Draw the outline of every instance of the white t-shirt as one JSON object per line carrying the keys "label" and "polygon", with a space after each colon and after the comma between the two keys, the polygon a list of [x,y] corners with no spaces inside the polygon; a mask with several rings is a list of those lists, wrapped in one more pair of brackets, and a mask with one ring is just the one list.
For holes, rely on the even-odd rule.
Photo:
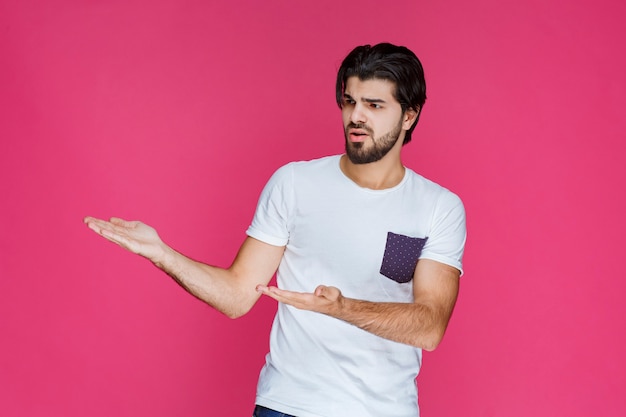
{"label": "white t-shirt", "polygon": [[[428,258],[462,269],[462,257],[466,235],[464,207],[456,195],[408,169],[402,181],[395,187],[383,190],[373,190],[360,187],[343,174],[339,167],[340,155],[310,161],[290,163],[276,171],[262,192],[248,235],[269,244],[286,247],[277,275],[278,286],[287,290],[311,293],[320,284],[338,287],[346,297],[377,302],[412,302],[412,277],[418,258]],[[415,417],[419,415],[415,379],[420,369],[422,353],[420,349],[379,337],[340,320],[318,313],[301,310],[279,303],[270,338],[270,349],[259,379],[256,402],[260,405],[300,417]]]}

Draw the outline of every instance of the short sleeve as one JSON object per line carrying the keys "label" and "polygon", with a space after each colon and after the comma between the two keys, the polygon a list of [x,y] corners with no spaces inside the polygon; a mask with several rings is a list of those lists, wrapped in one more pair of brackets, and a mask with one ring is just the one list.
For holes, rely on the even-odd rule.
{"label": "short sleeve", "polygon": [[264,188],[259,199],[255,213],[251,224],[247,230],[247,235],[266,243],[277,246],[285,246],[289,240],[289,225],[293,204],[293,167],[291,163],[278,169],[272,176]]}
{"label": "short sleeve", "polygon": [[443,192],[439,195],[431,223],[431,227],[427,241],[421,253],[420,259],[424,258],[434,260],[455,267],[463,274],[462,261],[466,239],[466,219],[465,210],[462,202],[458,196],[447,190],[443,189]]}

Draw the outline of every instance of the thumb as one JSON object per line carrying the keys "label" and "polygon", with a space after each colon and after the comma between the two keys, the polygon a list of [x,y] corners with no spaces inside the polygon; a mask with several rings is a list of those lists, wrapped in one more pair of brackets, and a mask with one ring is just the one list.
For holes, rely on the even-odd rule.
{"label": "thumb", "polygon": [[341,295],[341,293],[339,289],[335,287],[329,286],[321,285],[316,288],[316,289],[314,294],[319,297],[322,297],[328,299],[326,300],[334,301],[338,299]]}
{"label": "thumb", "polygon": [[328,287],[327,287],[323,285],[320,285],[315,289],[314,294],[319,297],[323,297],[327,295],[327,293]]}

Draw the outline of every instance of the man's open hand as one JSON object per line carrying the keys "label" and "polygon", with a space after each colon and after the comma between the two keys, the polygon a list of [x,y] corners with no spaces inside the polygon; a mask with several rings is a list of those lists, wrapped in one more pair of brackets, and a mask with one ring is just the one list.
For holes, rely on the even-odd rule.
{"label": "man's open hand", "polygon": [[132,252],[147,258],[156,263],[163,254],[165,250],[165,246],[155,229],[139,221],[126,221],[122,219],[113,217],[109,221],[98,219],[91,217],[85,217],[84,222],[93,231],[107,239]]}
{"label": "man's open hand", "polygon": [[317,287],[313,293],[305,293],[283,290],[273,286],[267,286],[259,285],[255,288],[259,292],[285,304],[290,305],[299,309],[313,311],[336,317],[343,306],[344,298],[339,289],[335,287],[321,285]]}

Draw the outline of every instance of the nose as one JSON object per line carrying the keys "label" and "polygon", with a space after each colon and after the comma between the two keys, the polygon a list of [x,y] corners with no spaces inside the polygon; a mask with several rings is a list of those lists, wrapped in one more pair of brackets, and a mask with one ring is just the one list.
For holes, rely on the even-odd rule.
{"label": "nose", "polygon": [[362,124],[366,123],[367,119],[363,106],[361,103],[356,103],[353,107],[350,116],[350,121],[355,124]]}

